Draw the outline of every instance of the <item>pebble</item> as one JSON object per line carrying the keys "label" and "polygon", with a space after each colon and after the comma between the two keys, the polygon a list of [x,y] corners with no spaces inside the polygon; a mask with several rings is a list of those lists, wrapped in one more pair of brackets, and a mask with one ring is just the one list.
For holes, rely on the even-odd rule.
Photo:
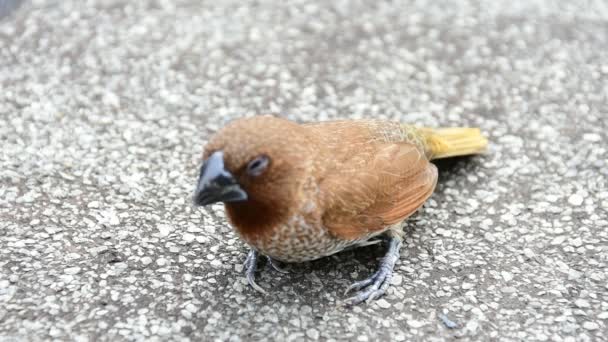
{"label": "pebble", "polygon": [[595,322],[588,321],[583,323],[583,328],[587,329],[588,330],[596,330],[600,328],[599,324]]}
{"label": "pebble", "polygon": [[64,273],[69,275],[73,275],[78,274],[81,270],[81,268],[79,267],[72,267],[64,269]]}
{"label": "pebble", "polygon": [[147,256],[140,258],[141,263],[146,266],[152,263],[153,261],[151,257]]}
{"label": "pebble", "polygon": [[574,206],[579,206],[583,204],[584,198],[581,196],[577,194],[572,194],[568,199],[568,203]]}
{"label": "pebble", "polygon": [[577,307],[582,308],[588,308],[590,307],[590,303],[587,300],[579,298],[574,303]]}
{"label": "pebble", "polygon": [[501,271],[500,273],[505,282],[509,282],[513,279],[513,275],[510,273],[506,271]]}
{"label": "pebble", "polygon": [[463,283],[461,287],[462,287],[463,290],[468,290],[476,286],[475,285],[474,283],[470,283],[464,282],[466,283]]}
{"label": "pebble", "polygon": [[501,292],[505,293],[506,294],[510,294],[518,292],[516,288],[511,286],[508,286],[506,287],[501,288]]}
{"label": "pebble", "polygon": [[583,245],[582,239],[579,237],[576,238],[570,241],[570,244],[575,247],[579,247]]}
{"label": "pebble", "polygon": [[386,309],[391,307],[391,304],[387,301],[384,299],[382,298],[378,300],[377,299],[376,304],[381,308]]}
{"label": "pebble", "polygon": [[318,340],[320,336],[318,330],[310,328],[312,329],[306,329],[306,336],[311,339],[314,340]]}
{"label": "pebble", "polygon": [[175,228],[173,226],[166,224],[160,224],[156,227],[158,228],[160,237],[166,237],[173,232]]}
{"label": "pebble", "polygon": [[566,239],[566,236],[560,235],[562,236],[558,236],[552,239],[550,243],[552,245],[562,245]]}
{"label": "pebble", "polygon": [[536,254],[529,248],[524,248],[523,252],[525,256],[529,259],[532,259],[536,257]]}
{"label": "pebble", "polygon": [[95,208],[100,208],[100,202],[98,201],[92,201],[88,203],[87,207],[90,208],[97,209]]}
{"label": "pebble", "polygon": [[187,243],[190,243],[194,241],[196,237],[195,236],[195,235],[188,233],[184,233],[182,236],[182,240]]}
{"label": "pebble", "polygon": [[426,326],[426,322],[422,321],[414,320],[408,320],[407,323],[410,327],[415,328],[415,329],[423,327],[425,324]]}

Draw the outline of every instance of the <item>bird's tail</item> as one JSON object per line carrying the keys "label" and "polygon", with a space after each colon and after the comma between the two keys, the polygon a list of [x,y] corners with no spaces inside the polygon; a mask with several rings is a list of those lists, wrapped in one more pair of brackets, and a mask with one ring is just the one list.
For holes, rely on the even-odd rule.
{"label": "bird's tail", "polygon": [[422,131],[425,137],[427,146],[431,159],[437,159],[483,153],[488,146],[488,141],[481,133],[480,129],[476,128],[441,128],[437,129],[425,128]]}

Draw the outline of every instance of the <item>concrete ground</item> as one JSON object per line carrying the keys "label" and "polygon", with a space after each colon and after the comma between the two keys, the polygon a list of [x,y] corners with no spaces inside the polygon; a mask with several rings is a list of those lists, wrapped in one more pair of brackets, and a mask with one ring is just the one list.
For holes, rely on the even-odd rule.
{"label": "concrete ground", "polygon": [[[606,339],[608,332],[608,133],[608,6],[601,0],[580,2],[539,0],[485,1],[255,1],[129,1],[107,0],[25,1],[20,7],[3,0],[0,34],[0,340],[151,340],[422,340],[589,341]],[[286,276],[263,267],[258,282],[271,293],[266,297],[249,289],[242,274],[246,249],[225,222],[222,207],[194,209],[190,201],[202,147],[210,134],[233,118],[259,113],[276,113],[300,121],[340,118],[383,118],[432,126],[480,126],[492,142],[485,156],[441,162],[439,187],[425,207],[408,221],[406,240],[389,294],[372,304],[346,308],[341,306],[346,286],[371,274],[384,250],[380,245],[352,251],[290,268]]]}

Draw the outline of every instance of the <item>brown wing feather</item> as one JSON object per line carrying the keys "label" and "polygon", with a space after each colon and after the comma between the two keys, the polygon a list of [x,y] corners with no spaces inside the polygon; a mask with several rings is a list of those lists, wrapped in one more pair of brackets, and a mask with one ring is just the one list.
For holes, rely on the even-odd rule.
{"label": "brown wing feather", "polygon": [[334,235],[344,239],[356,239],[401,221],[416,211],[433,192],[437,179],[437,168],[428,161],[416,146],[406,143],[379,143],[369,145],[358,151],[352,151],[350,157],[341,164],[339,170],[324,180],[321,186],[325,199],[326,210],[323,216],[324,225]]}

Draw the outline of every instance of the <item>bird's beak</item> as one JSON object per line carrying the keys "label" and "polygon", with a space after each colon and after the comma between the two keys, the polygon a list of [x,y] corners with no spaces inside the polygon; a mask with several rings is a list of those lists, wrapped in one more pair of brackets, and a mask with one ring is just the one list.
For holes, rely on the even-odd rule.
{"label": "bird's beak", "polygon": [[193,200],[196,205],[203,206],[219,202],[235,202],[247,200],[247,194],[239,185],[232,174],[225,169],[223,155],[223,151],[216,151],[202,164],[198,181]]}

